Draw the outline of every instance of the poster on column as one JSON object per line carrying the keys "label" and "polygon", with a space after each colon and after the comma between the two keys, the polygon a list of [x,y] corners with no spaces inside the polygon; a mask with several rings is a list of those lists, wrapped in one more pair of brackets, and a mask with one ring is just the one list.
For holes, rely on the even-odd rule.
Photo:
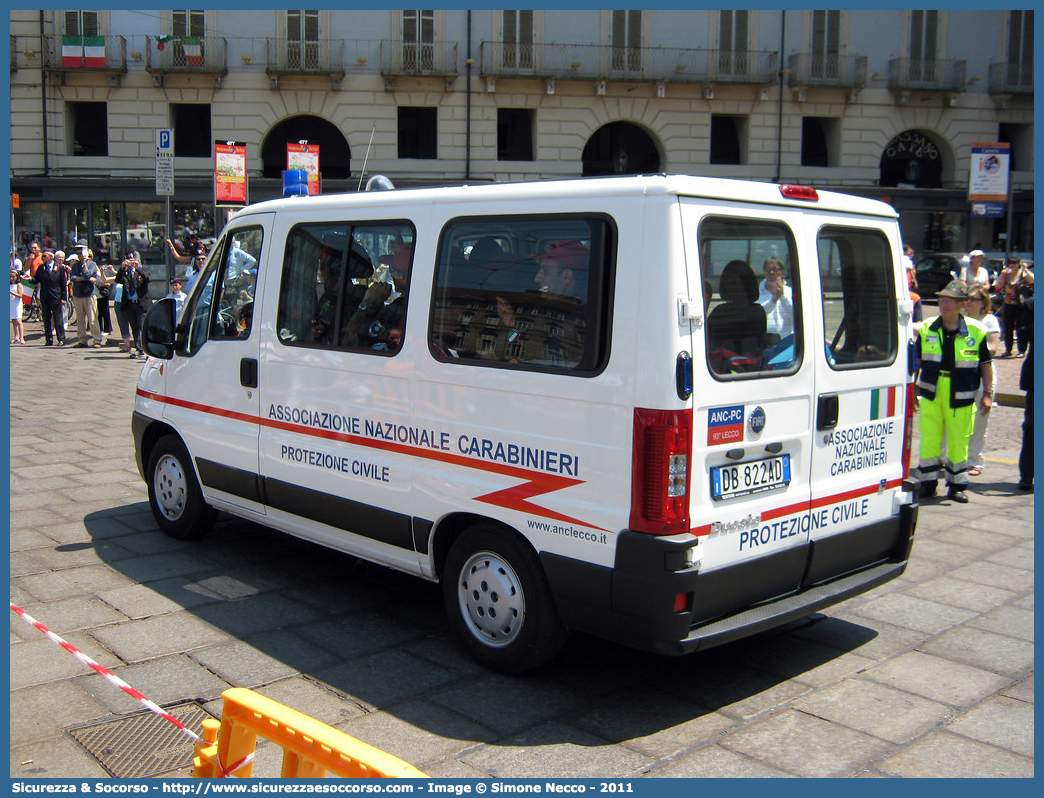
{"label": "poster on column", "polygon": [[241,142],[215,141],[215,163],[214,180],[216,205],[247,205],[246,144]]}
{"label": "poster on column", "polygon": [[972,202],[1006,202],[1008,198],[1008,183],[1010,163],[1010,145],[1006,143],[974,143],[972,147],[968,199]]}
{"label": "poster on column", "polygon": [[319,161],[320,145],[306,142],[291,143],[287,142],[287,170],[300,170],[305,171],[307,175],[309,195],[318,195],[320,191],[320,184]]}

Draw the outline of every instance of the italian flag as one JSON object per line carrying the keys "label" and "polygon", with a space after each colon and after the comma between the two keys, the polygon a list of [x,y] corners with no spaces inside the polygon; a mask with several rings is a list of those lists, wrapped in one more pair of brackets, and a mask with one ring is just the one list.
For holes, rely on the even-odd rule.
{"label": "italian flag", "polygon": [[84,36],[83,41],[85,58],[84,63],[85,67],[94,67],[99,68],[105,66],[105,42],[103,36]]}
{"label": "italian flag", "polygon": [[200,39],[199,37],[187,36],[181,39],[186,60],[187,65],[192,66],[202,66],[202,57]]}
{"label": "italian flag", "polygon": [[83,65],[83,38],[79,36],[63,36],[62,45],[62,67],[79,67]]}
{"label": "italian flag", "polygon": [[886,388],[874,389],[871,392],[871,397],[870,420],[875,420],[890,417],[896,414],[896,403],[897,389],[894,385]]}

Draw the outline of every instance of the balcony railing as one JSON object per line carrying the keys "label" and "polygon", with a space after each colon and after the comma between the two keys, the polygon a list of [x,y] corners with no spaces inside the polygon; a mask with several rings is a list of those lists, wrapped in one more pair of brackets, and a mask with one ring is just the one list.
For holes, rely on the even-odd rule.
{"label": "balcony railing", "polygon": [[867,81],[867,56],[818,55],[800,53],[792,55],[788,58],[788,86],[793,87],[821,87],[855,89],[865,88]]}
{"label": "balcony railing", "polygon": [[345,73],[345,41],[341,39],[324,39],[309,41],[284,39],[266,39],[266,71],[275,87],[281,77],[296,76],[329,76],[337,87]]}
{"label": "balcony railing", "polygon": [[424,43],[382,41],[380,49],[381,73],[386,76],[407,76],[456,77],[458,73],[457,54],[457,42],[443,41]]}
{"label": "balcony railing", "polygon": [[157,75],[172,74],[211,74],[224,75],[228,72],[226,39],[213,37],[183,37],[164,42],[162,51],[158,47],[161,42],[152,37],[146,36],[146,71]]}
{"label": "balcony railing", "polygon": [[955,59],[914,59],[900,58],[889,61],[888,89],[893,92],[912,91],[929,91],[959,93],[965,90],[966,76],[966,61]]}
{"label": "balcony railing", "polygon": [[531,44],[485,41],[480,46],[480,69],[483,77],[497,78],[520,77],[598,80],[615,80],[704,83],[710,82],[763,85],[774,82],[777,76],[778,54],[773,51],[736,51],[689,48],[634,47],[605,45]]}
{"label": "balcony railing", "polygon": [[127,60],[126,39],[122,36],[108,36],[86,37],[55,35],[51,34],[44,37],[44,57],[43,66],[46,71],[60,73],[85,72],[120,74],[127,72]]}
{"label": "balcony railing", "polygon": [[991,94],[1033,94],[1033,65],[1005,62],[989,64],[989,90]]}

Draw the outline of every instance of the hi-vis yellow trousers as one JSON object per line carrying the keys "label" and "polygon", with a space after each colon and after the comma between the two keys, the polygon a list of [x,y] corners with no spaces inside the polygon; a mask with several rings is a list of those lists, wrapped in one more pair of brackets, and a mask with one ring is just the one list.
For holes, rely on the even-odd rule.
{"label": "hi-vis yellow trousers", "polygon": [[[919,398],[919,426],[920,440],[919,465],[917,471],[922,483],[936,482],[942,474],[949,485],[966,486],[969,480],[967,475],[970,438],[973,430],[977,407],[975,403],[959,408],[950,408],[950,376],[940,374],[934,400]],[[942,445],[945,438],[946,456],[941,457]]]}

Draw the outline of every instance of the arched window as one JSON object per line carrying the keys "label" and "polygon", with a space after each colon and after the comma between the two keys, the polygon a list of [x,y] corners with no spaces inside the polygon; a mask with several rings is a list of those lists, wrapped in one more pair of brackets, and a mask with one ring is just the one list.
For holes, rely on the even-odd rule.
{"label": "arched window", "polygon": [[602,126],[588,141],[582,153],[582,176],[596,176],[620,174],[655,174],[662,171],[659,152],[653,139],[638,126],[627,122],[615,122]]}
{"label": "arched window", "polygon": [[881,156],[879,185],[883,187],[908,186],[922,188],[939,188],[942,184],[942,161],[940,149],[930,138],[917,130],[907,130],[894,137],[886,146]]}

